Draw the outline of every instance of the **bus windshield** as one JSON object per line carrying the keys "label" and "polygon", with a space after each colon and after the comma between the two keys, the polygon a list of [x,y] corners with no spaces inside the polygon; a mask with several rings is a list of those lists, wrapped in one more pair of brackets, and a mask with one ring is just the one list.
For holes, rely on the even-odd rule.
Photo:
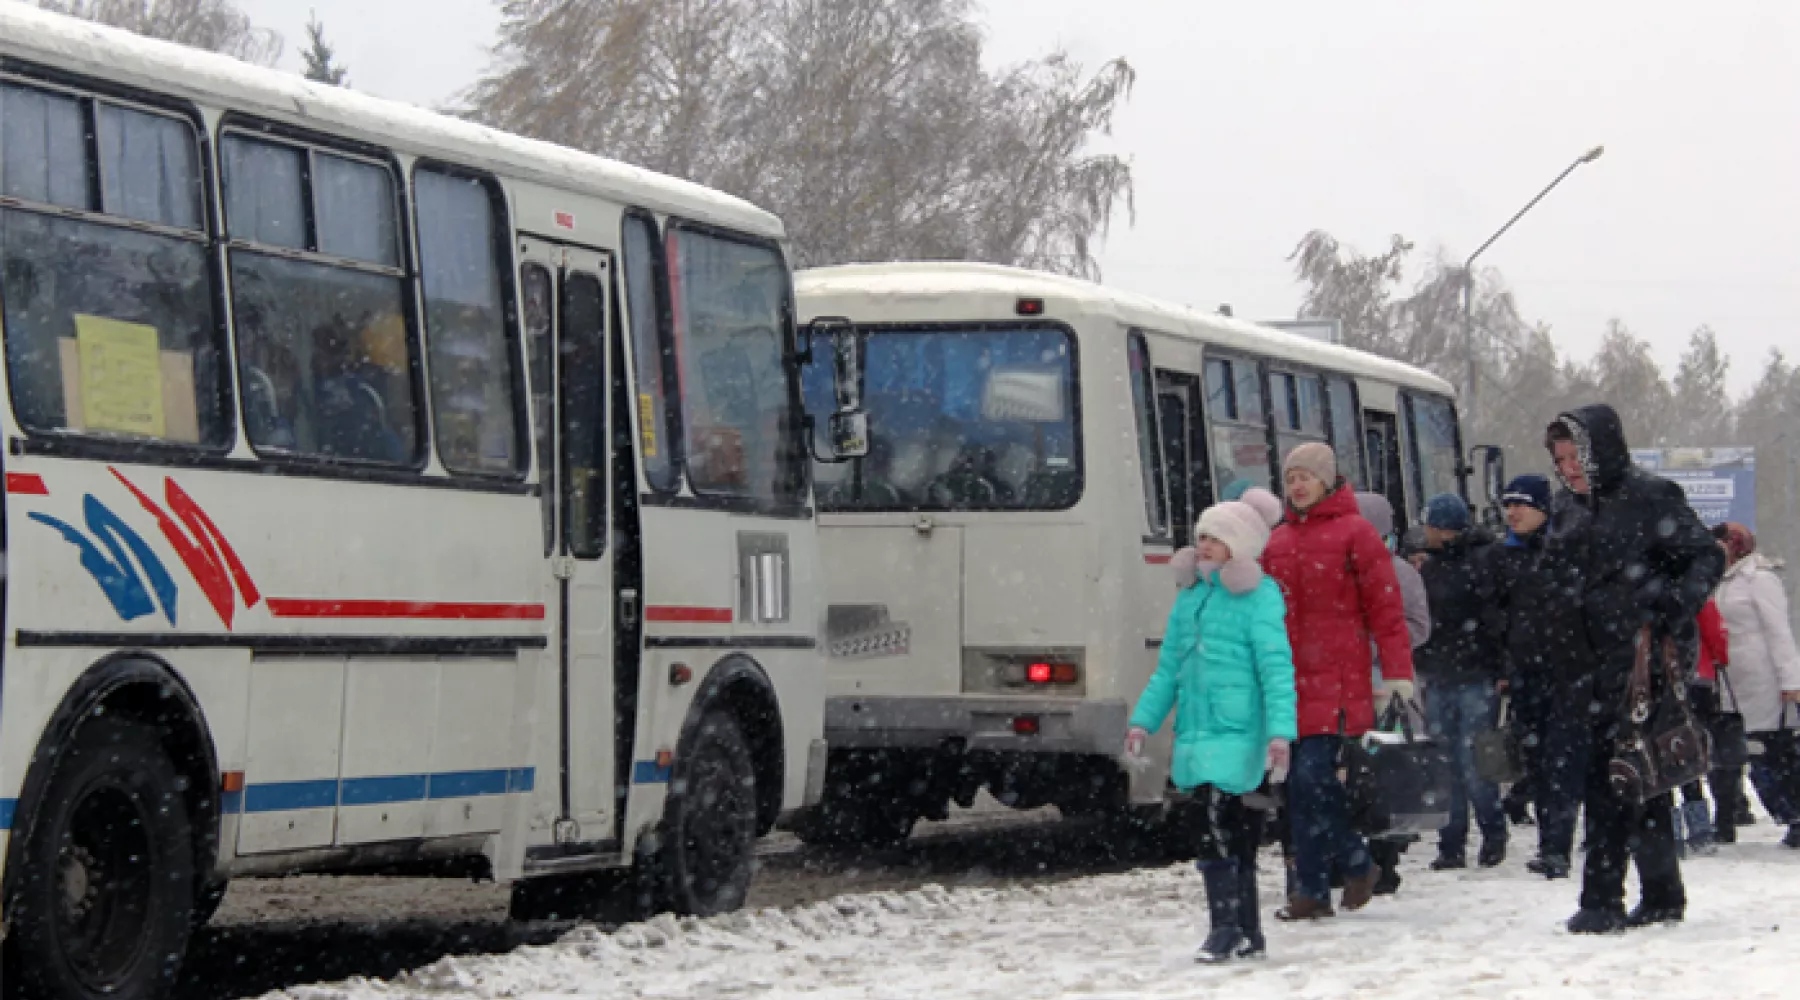
{"label": "bus windshield", "polygon": [[[869,417],[870,451],[864,459],[815,466],[819,503],[823,510],[904,511],[989,510],[1063,510],[1075,504],[1082,491],[1072,339],[1059,328],[1031,327],[996,329],[883,329],[866,332],[864,404]],[[819,436],[834,405],[830,351],[819,349],[805,376],[806,401]],[[825,441],[817,440],[815,454],[827,454]]]}

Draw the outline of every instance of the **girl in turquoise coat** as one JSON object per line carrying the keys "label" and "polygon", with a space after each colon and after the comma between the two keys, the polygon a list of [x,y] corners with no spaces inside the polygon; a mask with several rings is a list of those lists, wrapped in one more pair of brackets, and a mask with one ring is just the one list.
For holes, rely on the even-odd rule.
{"label": "girl in turquoise coat", "polygon": [[1296,694],[1284,599],[1276,582],[1265,576],[1257,562],[1269,537],[1269,528],[1255,509],[1239,501],[1209,507],[1199,519],[1199,583],[1179,593],[1164,635],[1158,667],[1136,705],[1127,739],[1127,754],[1140,757],[1145,740],[1174,710],[1175,742],[1171,771],[1175,786],[1192,794],[1199,807],[1194,834],[1209,905],[1212,929],[1196,958],[1210,964],[1265,953],[1256,890],[1255,860],[1262,827],[1262,813],[1246,804],[1243,797],[1261,787],[1268,772],[1277,783],[1285,777],[1290,743],[1296,736]]}

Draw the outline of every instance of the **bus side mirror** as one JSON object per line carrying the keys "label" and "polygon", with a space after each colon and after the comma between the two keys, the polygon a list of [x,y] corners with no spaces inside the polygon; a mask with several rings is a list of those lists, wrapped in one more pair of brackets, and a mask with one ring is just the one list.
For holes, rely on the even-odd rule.
{"label": "bus side mirror", "polygon": [[1498,528],[1504,521],[1503,493],[1506,481],[1504,448],[1493,445],[1482,445],[1471,449],[1471,456],[1480,455],[1483,476],[1482,491],[1487,505],[1482,512],[1483,520],[1491,527]]}
{"label": "bus side mirror", "polygon": [[802,333],[806,348],[801,354],[804,364],[813,361],[819,341],[828,338],[830,342],[836,410],[827,419],[830,455],[814,455],[815,462],[838,463],[865,456],[869,450],[869,423],[862,404],[864,356],[864,339],[847,318],[830,317],[816,319],[807,324]]}

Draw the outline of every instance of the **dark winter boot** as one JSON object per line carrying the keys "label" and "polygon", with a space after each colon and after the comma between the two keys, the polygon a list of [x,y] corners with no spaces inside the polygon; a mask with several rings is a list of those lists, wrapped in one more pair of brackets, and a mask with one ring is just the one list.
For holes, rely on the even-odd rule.
{"label": "dark winter boot", "polygon": [[1800,823],[1790,825],[1786,834],[1780,843],[1784,848],[1800,850]]}
{"label": "dark winter boot", "polygon": [[1507,841],[1505,837],[1488,837],[1484,839],[1478,854],[1478,865],[1483,868],[1491,868],[1496,867],[1503,863],[1506,857]]}
{"label": "dark winter boot", "polygon": [[1680,923],[1684,918],[1684,906],[1657,906],[1641,903],[1627,915],[1625,922],[1627,928],[1639,928],[1662,923]]}
{"label": "dark winter boot", "polygon": [[1461,854],[1440,853],[1429,865],[1430,869],[1434,871],[1440,871],[1459,870],[1467,868],[1467,860],[1465,855]]}
{"label": "dark winter boot", "polygon": [[1260,958],[1266,956],[1266,943],[1261,924],[1256,873],[1255,867],[1241,864],[1238,869],[1239,891],[1239,926],[1243,936],[1243,944],[1237,953],[1240,958]]}
{"label": "dark winter boot", "polygon": [[1213,860],[1201,863],[1203,872],[1211,923],[1210,933],[1196,955],[1196,961],[1205,964],[1216,964],[1229,961],[1244,942],[1245,936],[1241,926],[1241,900],[1240,863],[1234,860],[1226,861]]}
{"label": "dark winter boot", "polygon": [[1532,873],[1541,875],[1549,879],[1561,879],[1570,877],[1571,867],[1569,858],[1556,855],[1543,855],[1526,862],[1526,869]]}
{"label": "dark winter boot", "polygon": [[1622,932],[1627,926],[1627,915],[1622,907],[1582,908],[1567,923],[1567,930],[1573,934],[1606,934]]}

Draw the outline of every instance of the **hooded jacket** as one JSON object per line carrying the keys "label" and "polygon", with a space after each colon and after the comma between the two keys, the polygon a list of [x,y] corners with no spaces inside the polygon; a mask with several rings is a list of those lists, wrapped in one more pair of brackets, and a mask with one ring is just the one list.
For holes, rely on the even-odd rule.
{"label": "hooded jacket", "polygon": [[1419,572],[1424,583],[1432,619],[1431,639],[1415,651],[1415,669],[1425,683],[1446,685],[1491,684],[1505,677],[1504,630],[1496,608],[1496,582],[1489,556],[1491,545],[1477,544],[1466,531],[1429,554]]}
{"label": "hooded jacket", "polygon": [[1600,707],[1594,720],[1600,724],[1617,723],[1622,717],[1625,691],[1634,660],[1634,640],[1641,627],[1651,626],[1657,635],[1672,636],[1692,647],[1696,618],[1722,576],[1725,556],[1689,504],[1680,486],[1635,467],[1616,411],[1598,403],[1558,416],[1573,439],[1591,489],[1583,495],[1566,488],[1556,499],[1547,529],[1550,543],[1568,546],[1578,568],[1582,632],[1592,648],[1594,696]]}
{"label": "hooded jacket", "polygon": [[[1408,562],[1396,555],[1391,559],[1402,598],[1410,642],[1415,650],[1429,640],[1433,628],[1425,586],[1417,570]],[[1359,511],[1385,541],[1394,534],[1394,517],[1391,503],[1381,494],[1358,492],[1356,496]]]}
{"label": "hooded jacket", "polygon": [[1255,578],[1232,587],[1217,571],[1178,594],[1167,625],[1157,667],[1133,711],[1130,725],[1154,733],[1173,710],[1176,718],[1171,777],[1178,789],[1189,790],[1205,783],[1229,794],[1245,794],[1261,786],[1269,740],[1295,738],[1295,680],[1282,597],[1277,585],[1247,560],[1243,562]]}
{"label": "hooded jacket", "polygon": [[1284,521],[1277,527],[1264,554],[1263,567],[1280,585],[1288,607],[1287,625],[1293,651],[1298,699],[1298,736],[1333,735],[1361,736],[1374,724],[1371,643],[1378,652],[1385,680],[1412,680],[1413,660],[1402,599],[1391,556],[1374,527],[1359,514],[1354,493],[1341,478],[1337,486],[1309,511],[1301,512],[1289,505]]}

